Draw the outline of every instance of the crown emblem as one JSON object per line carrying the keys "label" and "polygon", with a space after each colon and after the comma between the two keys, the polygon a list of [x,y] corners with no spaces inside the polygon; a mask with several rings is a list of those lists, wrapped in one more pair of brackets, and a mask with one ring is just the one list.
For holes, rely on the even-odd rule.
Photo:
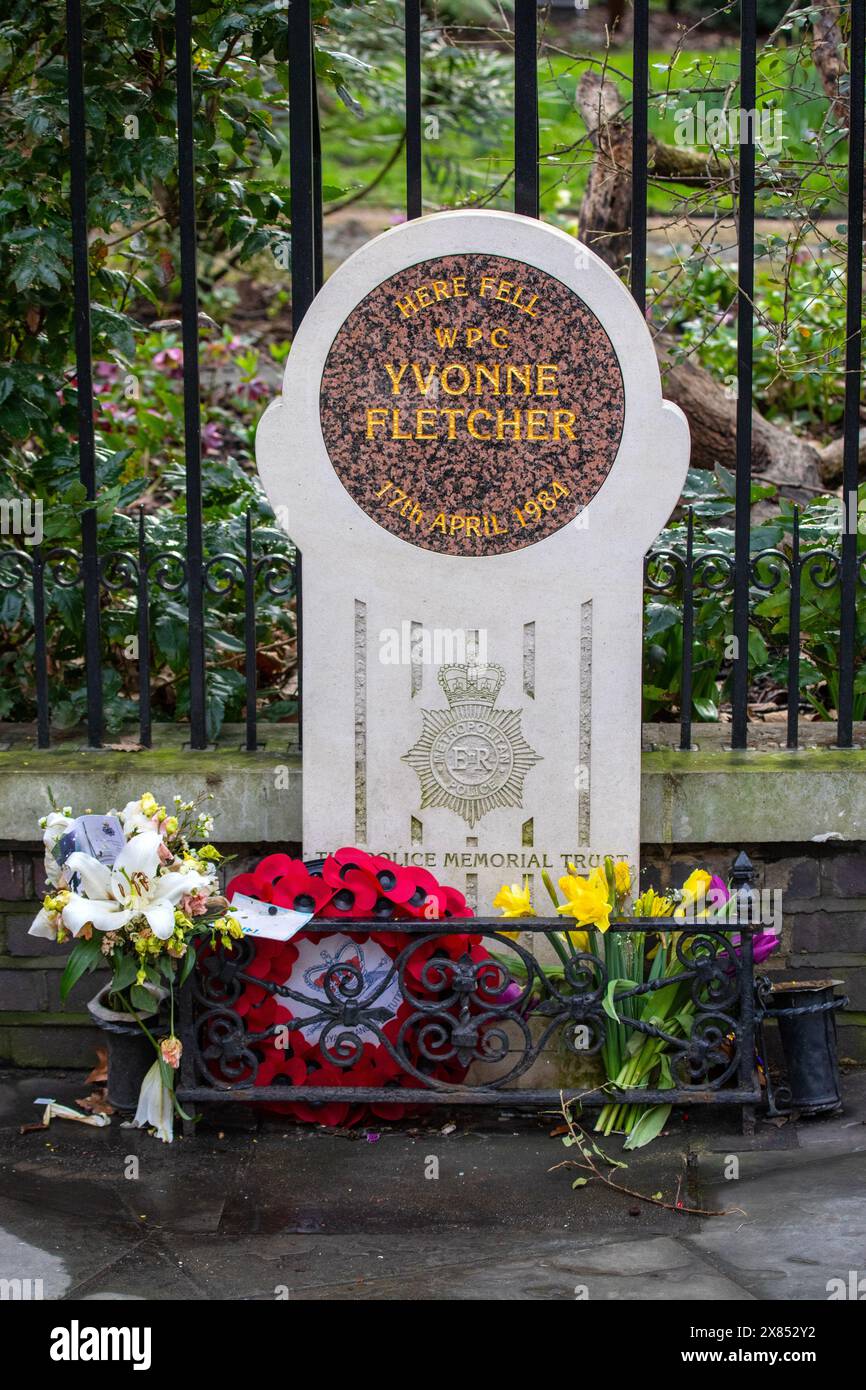
{"label": "crown emblem", "polygon": [[505,681],[506,670],[497,664],[457,663],[440,667],[437,677],[448,701],[448,709],[422,710],[423,727],[419,740],[402,758],[416,771],[422,788],[421,808],[444,807],[462,817],[471,828],[491,810],[522,806],[524,778],[541,757],[529,746],[521,731],[521,711],[492,708]]}
{"label": "crown emblem", "polygon": [[458,663],[440,667],[438,679],[445,693],[450,708],[457,708],[466,703],[493,706],[505,680],[504,668],[496,664],[476,664]]}

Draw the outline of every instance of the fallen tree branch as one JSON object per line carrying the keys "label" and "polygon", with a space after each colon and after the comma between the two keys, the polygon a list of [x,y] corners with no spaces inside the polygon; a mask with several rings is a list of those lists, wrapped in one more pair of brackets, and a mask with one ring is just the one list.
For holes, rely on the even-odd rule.
{"label": "fallen tree branch", "polygon": [[[630,122],[623,117],[620,96],[614,84],[589,71],[579,81],[576,100],[595,152],[578,218],[580,236],[615,272],[623,269],[630,255],[632,203],[632,131]],[[663,376],[665,396],[681,407],[691,428],[691,466],[712,471],[718,463],[733,468],[737,449],[737,405],[735,383],[721,384],[693,359],[683,358],[674,337],[662,332],[656,335],[655,346]],[[841,482],[842,441],[836,441],[823,449],[809,440],[777,425],[753,409],[751,452],[752,470],[779,487],[788,497],[802,501]],[[650,146],[650,158],[672,161],[665,167],[701,171],[708,178],[711,166],[721,172],[726,169],[728,181],[736,177],[736,164],[693,151],[655,144]],[[861,439],[860,472],[866,477],[866,441]]]}
{"label": "fallen tree branch", "polygon": [[560,1091],[561,1111],[568,1130],[567,1139],[570,1145],[576,1147],[584,1162],[568,1159],[551,1166],[549,1172],[565,1167],[576,1167],[590,1172],[592,1178],[598,1180],[611,1190],[618,1191],[629,1197],[666,1210],[707,1217],[737,1214],[748,1215],[742,1208],[734,1207],[727,1209],[707,1209],[699,1207],[690,1207],[666,1201],[658,1195],[648,1195],[616,1181],[608,1174],[603,1173],[592,1154],[599,1155],[614,1168],[624,1166],[617,1161],[606,1159],[596,1143],[575,1123],[571,1114],[571,1107],[579,1097],[566,1102]]}

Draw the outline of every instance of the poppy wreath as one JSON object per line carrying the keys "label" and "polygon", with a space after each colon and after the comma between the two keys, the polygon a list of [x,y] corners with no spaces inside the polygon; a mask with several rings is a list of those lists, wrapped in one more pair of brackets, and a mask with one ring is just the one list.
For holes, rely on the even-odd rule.
{"label": "poppy wreath", "polygon": [[[254,957],[245,972],[264,983],[247,983],[234,1007],[250,1033],[262,1034],[291,1023],[287,1046],[279,1046],[274,1033],[253,1045],[260,1060],[254,1085],[390,1088],[395,1091],[395,1101],[367,1106],[349,1100],[305,1105],[297,1102],[272,1107],[306,1122],[336,1126],[352,1125],[369,1113],[382,1118],[401,1118],[407,1111],[399,1099],[400,1089],[424,1084],[403,1069],[373,1029],[362,1024],[352,1029],[318,1022],[305,1027],[298,1020],[316,1012],[315,997],[366,997],[388,978],[393,962],[413,938],[386,930],[388,921],[471,919],[473,914],[459,890],[440,883],[426,869],[401,866],[386,858],[346,847],[321,860],[304,862],[283,854],[268,855],[252,871],[233,877],[225,892],[230,901],[237,892],[266,903],[327,919],[346,919],[347,933],[317,932],[309,925],[288,941],[254,938]],[[447,989],[447,962],[467,957],[475,964],[490,961],[489,978],[481,971],[476,996],[480,1009],[502,1000],[502,973],[476,935],[459,932],[419,942],[405,964],[406,985],[416,999],[432,1000]],[[423,1050],[415,1026],[406,1026],[416,1006],[402,996],[396,974],[374,1003],[383,1013],[378,1029],[426,1078],[461,1083],[468,1068],[449,1055],[451,1046],[438,1028],[431,1029]],[[382,932],[351,932],[352,920],[382,921]],[[274,982],[312,999],[308,1006],[272,990]],[[436,1059],[437,1043],[443,1055]]]}

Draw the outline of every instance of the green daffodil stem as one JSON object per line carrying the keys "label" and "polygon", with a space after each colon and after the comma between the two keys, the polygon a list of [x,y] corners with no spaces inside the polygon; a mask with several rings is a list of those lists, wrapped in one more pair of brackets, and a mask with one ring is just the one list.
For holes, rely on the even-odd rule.
{"label": "green daffodil stem", "polygon": [[555,908],[558,909],[560,904],[548,870],[544,869],[541,872],[542,880]]}

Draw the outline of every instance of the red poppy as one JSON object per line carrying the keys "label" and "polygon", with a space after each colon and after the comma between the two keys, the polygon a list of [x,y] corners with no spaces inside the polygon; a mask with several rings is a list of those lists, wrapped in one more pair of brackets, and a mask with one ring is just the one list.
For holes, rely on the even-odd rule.
{"label": "red poppy", "polygon": [[268,856],[250,873],[237,875],[227,884],[226,895],[231,902],[236,893],[242,893],[257,900],[301,912],[313,912],[321,916],[333,896],[333,888],[320,877],[310,873],[304,863],[281,854]]}
{"label": "red poppy", "polygon": [[[256,937],[256,953],[245,974],[252,976],[235,1008],[244,1016],[248,1033],[264,1035],[252,1044],[261,1059],[254,1085],[261,1086],[394,1088],[395,1101],[372,1104],[370,1112],[383,1118],[400,1118],[407,1110],[399,1092],[424,1084],[401,1066],[390,1050],[398,1045],[422,1076],[459,1084],[467,1074],[444,1038],[441,1058],[433,1060],[421,1054],[418,1022],[410,1022],[420,1003],[443,999],[443,1012],[455,992],[455,976],[467,967],[476,969],[474,994],[484,1003],[495,997],[495,974],[477,970],[489,957],[476,934],[424,935],[423,923],[473,917],[460,891],[440,883],[425,868],[401,866],[353,847],[343,847],[312,869],[282,853],[267,856],[251,873],[236,876],[226,889],[229,899],[237,892],[298,911],[314,911],[317,918],[345,918],[347,931],[304,930],[287,943]],[[273,987],[285,984],[297,995],[350,998],[361,976],[365,980],[360,996],[370,998],[369,980],[380,993],[375,1002],[391,1016],[375,1021],[381,1036],[365,1024],[348,1028],[362,1044],[348,1066],[340,1066],[322,1051],[322,1037],[336,1056],[341,1023],[304,1025],[304,1017],[316,1018],[314,999],[306,1007]],[[365,1107],[350,1100],[321,1103],[277,1102],[273,1108],[305,1122],[330,1125],[353,1124],[367,1113]],[[392,932],[351,932],[350,922],[363,919],[416,921],[421,935]],[[386,965],[405,952],[405,996]],[[377,951],[363,953],[369,942]]]}

